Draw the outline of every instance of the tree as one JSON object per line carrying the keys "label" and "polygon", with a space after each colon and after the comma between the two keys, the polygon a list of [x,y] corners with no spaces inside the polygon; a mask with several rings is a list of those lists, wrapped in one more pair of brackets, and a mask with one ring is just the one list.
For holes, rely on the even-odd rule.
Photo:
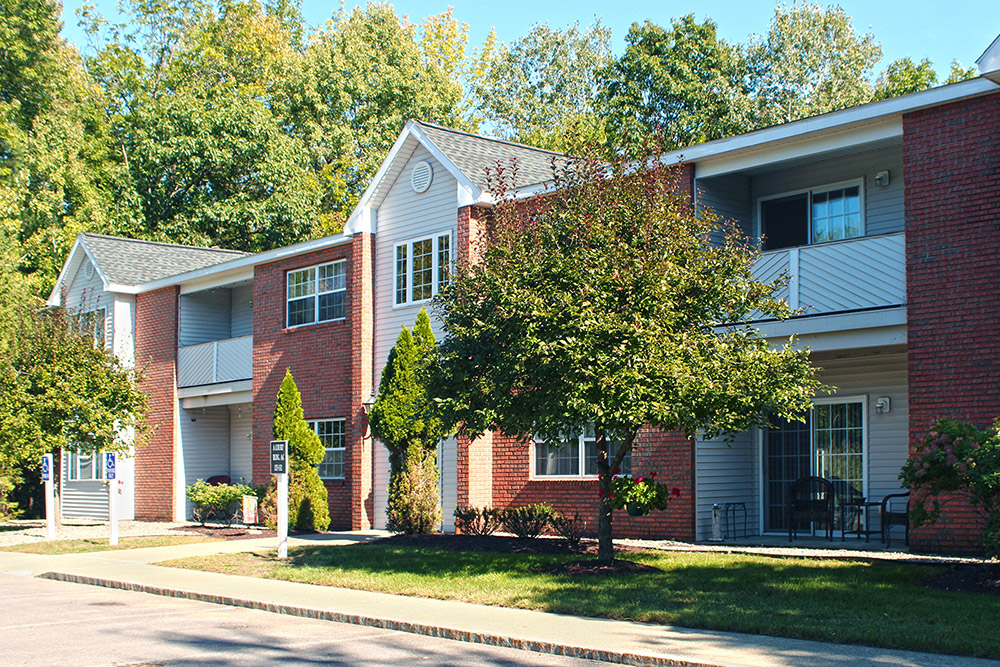
{"label": "tree", "polygon": [[681,147],[744,132],[749,128],[749,101],[743,83],[745,65],[741,52],[718,37],[716,24],[709,19],[699,25],[692,14],[673,20],[669,30],[647,21],[642,24],[634,23],[627,34],[625,52],[602,73],[599,110],[613,141],[618,144],[636,139],[631,148],[640,148],[642,138],[655,133],[670,147]]}
{"label": "tree", "polygon": [[[680,167],[652,159],[638,166],[622,159],[612,166],[590,157],[571,161],[556,175],[553,194],[526,202],[512,199],[509,179],[495,192],[494,227],[480,263],[462,266],[434,301],[447,333],[440,346],[441,380],[437,383],[450,422],[461,423],[461,432],[474,437],[492,428],[526,440],[533,437],[559,444],[563,435],[593,428],[598,442],[599,558],[607,562],[613,558],[610,486],[613,474],[646,426],[708,438],[765,424],[768,414],[800,419],[818,385],[806,351],[796,350],[790,341],[774,349],[747,322],[754,310],[779,319],[790,313],[785,303],[774,296],[777,284],[760,284],[750,272],[757,249],[734,228],[705,211],[694,214],[689,197],[679,189]],[[718,245],[709,241],[721,224],[724,232]],[[606,451],[608,441],[621,443],[610,458]]]}
{"label": "tree", "polygon": [[751,77],[750,86],[757,105],[757,126],[779,124],[868,102],[872,97],[871,80],[874,66],[881,58],[881,47],[871,33],[861,34],[855,32],[850,19],[839,6],[831,6],[825,9],[818,4],[797,0],[790,7],[777,7],[766,38],[751,45],[747,56]]}
{"label": "tree", "polygon": [[330,523],[327,489],[319,476],[318,467],[325,455],[325,450],[319,438],[304,420],[301,396],[290,370],[286,370],[276,401],[273,423],[273,435],[276,440],[287,440],[289,464],[289,526],[297,530],[325,530]]}
{"label": "tree", "polygon": [[471,82],[472,93],[479,111],[500,137],[544,148],[559,150],[570,148],[582,128],[588,138],[603,140],[602,128],[595,115],[595,100],[598,88],[598,73],[610,60],[610,31],[598,22],[583,31],[576,22],[565,29],[554,29],[545,24],[533,26],[527,35],[510,44],[501,45],[483,74]]}
{"label": "tree", "polygon": [[449,433],[442,420],[438,406],[429,393],[431,372],[434,361],[435,340],[426,310],[421,308],[412,333],[404,326],[383,369],[378,396],[368,417],[373,436],[383,442],[389,451],[391,468],[388,515],[390,529],[408,533],[426,532],[436,526],[441,518],[438,500],[437,468],[435,462],[437,443]]}
{"label": "tree", "polygon": [[0,470],[20,468],[35,472],[41,455],[52,453],[58,463],[63,451],[93,455],[99,452],[127,453],[131,447],[142,444],[141,428],[147,397],[137,387],[137,371],[122,364],[105,346],[95,345],[93,326],[80,326],[79,316],[61,309],[34,311],[19,320],[0,369]]}
{"label": "tree", "polygon": [[887,66],[876,82],[874,96],[875,101],[887,99],[931,88],[937,84],[937,75],[930,60],[925,58],[917,65],[911,58],[905,57],[894,61]]}

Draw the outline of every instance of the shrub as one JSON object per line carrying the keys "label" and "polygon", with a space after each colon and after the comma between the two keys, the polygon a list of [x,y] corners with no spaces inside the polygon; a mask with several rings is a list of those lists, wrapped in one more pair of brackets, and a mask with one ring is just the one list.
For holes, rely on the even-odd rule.
{"label": "shrub", "polygon": [[535,538],[548,526],[556,511],[551,506],[544,504],[534,504],[521,507],[516,507],[503,510],[503,524],[506,531],[514,534],[519,538]]}
{"label": "shrub", "polygon": [[387,516],[389,530],[406,534],[414,534],[427,533],[436,530],[442,519],[439,497],[437,468],[434,459],[434,453],[425,451],[419,444],[410,447],[402,464],[402,470],[390,480]]}
{"label": "shrub", "polygon": [[574,513],[573,518],[561,513],[556,512],[553,516],[550,522],[552,526],[560,536],[567,540],[571,547],[576,547],[579,545],[587,525],[578,513]]}
{"label": "shrub", "polygon": [[210,520],[215,520],[230,526],[237,517],[242,505],[242,499],[244,495],[258,495],[253,487],[243,484],[227,484],[209,485],[203,479],[198,479],[194,484],[186,487],[186,496],[195,506],[193,511],[194,519],[198,521],[203,525]]}
{"label": "shrub", "polygon": [[502,521],[502,514],[501,510],[485,507],[481,508],[467,507],[465,508],[456,508],[454,512],[457,527],[461,533],[473,535],[490,535],[500,528]]}

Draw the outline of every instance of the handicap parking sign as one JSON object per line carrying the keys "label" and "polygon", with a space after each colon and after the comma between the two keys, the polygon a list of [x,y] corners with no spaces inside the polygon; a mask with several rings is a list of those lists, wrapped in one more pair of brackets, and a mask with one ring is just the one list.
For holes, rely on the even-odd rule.
{"label": "handicap parking sign", "polygon": [[49,464],[50,460],[50,456],[42,456],[42,462],[41,473],[43,482],[49,481],[51,473]]}
{"label": "handicap parking sign", "polygon": [[111,480],[115,479],[115,475],[116,457],[114,453],[110,452],[105,454],[106,458],[105,467],[106,480]]}

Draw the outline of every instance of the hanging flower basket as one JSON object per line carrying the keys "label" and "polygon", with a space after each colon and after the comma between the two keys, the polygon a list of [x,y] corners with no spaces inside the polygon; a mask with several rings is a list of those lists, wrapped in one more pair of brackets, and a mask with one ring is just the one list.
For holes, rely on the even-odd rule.
{"label": "hanging flower basket", "polygon": [[630,516],[647,516],[651,510],[665,510],[672,497],[680,495],[680,490],[676,487],[671,487],[655,482],[655,473],[648,476],[626,477],[617,476],[612,479],[610,496],[611,506],[617,509],[625,509]]}
{"label": "hanging flower basket", "polygon": [[626,505],[626,510],[629,515],[636,517],[645,516],[649,514],[649,508],[636,502],[628,502]]}

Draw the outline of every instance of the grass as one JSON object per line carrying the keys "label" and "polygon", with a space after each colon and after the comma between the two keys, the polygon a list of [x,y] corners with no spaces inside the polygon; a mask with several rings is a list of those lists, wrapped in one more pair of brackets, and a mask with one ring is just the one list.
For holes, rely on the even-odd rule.
{"label": "grass", "polygon": [[649,552],[625,554],[625,558],[659,568],[661,572],[608,577],[543,573],[538,570],[574,558],[567,556],[458,552],[432,548],[397,547],[375,543],[345,547],[311,546],[292,549],[287,563],[279,561],[274,554],[246,553],[185,559],[163,563],[171,566],[249,576],[578,615],[853,644],[995,658],[1000,657],[1000,597],[937,590],[924,587],[923,582],[942,571],[939,567],[846,560],[775,558],[740,554]]}
{"label": "grass", "polygon": [[160,535],[158,536],[130,537],[120,538],[118,546],[110,546],[108,538],[53,541],[44,541],[21,544],[0,548],[0,551],[8,551],[35,554],[50,555],[59,555],[118,550],[172,546],[204,542],[219,541],[205,536],[185,535]]}

